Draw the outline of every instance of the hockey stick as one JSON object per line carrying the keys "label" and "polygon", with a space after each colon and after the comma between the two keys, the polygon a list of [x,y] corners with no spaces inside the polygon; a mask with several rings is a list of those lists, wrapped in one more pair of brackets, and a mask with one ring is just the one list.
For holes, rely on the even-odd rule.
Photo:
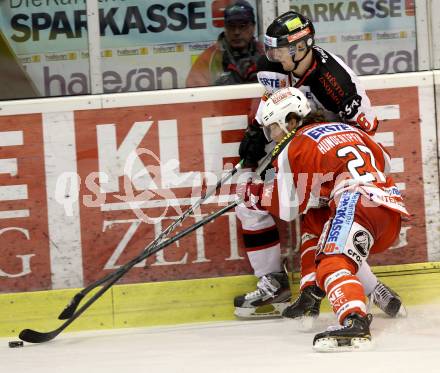
{"label": "hockey stick", "polygon": [[[149,245],[150,249],[146,249],[145,251],[125,265],[124,271],[119,270],[112,273],[111,276],[106,276],[108,283],[95,294],[75,313],[58,328],[49,332],[40,332],[30,329],[25,329],[20,332],[19,338],[26,342],[35,343],[39,343],[52,340],[66,328],[98,299],[115,283],[122,277],[136,264],[170,244],[174,242],[212,220],[241,203],[241,199],[236,199],[233,203],[210,215],[168,240],[159,244],[155,247]],[[281,151],[290,141],[295,132],[291,132],[265,157],[257,169],[257,174],[261,174],[278,155]]]}
{"label": "hockey stick", "polygon": [[[236,166],[219,180],[214,187],[204,193],[199,200],[198,200],[191,206],[180,216],[177,218],[164,230],[142,251],[145,252],[157,244],[174,231],[176,227],[180,226],[185,219],[190,215],[207,199],[211,196],[242,167],[243,161],[240,161]],[[117,276],[121,273],[125,273],[128,267],[129,263],[127,263],[119,268],[117,271],[112,272],[105,276],[90,284],[75,295],[74,296],[58,317],[58,319],[63,320],[69,319],[74,314],[82,299],[92,290]]]}
{"label": "hockey stick", "polygon": [[65,329],[85,311],[98,299],[114,284],[130,270],[133,266],[166,247],[211,221],[238,205],[241,201],[238,197],[236,200],[218,211],[207,216],[203,219],[187,228],[169,239],[153,247],[149,250],[146,250],[140,255],[124,265],[125,271],[115,271],[112,278],[81,307],[68,319],[60,326],[58,328],[48,332],[41,332],[30,329],[25,329],[20,332],[19,337],[23,341],[31,343],[40,343],[49,341],[53,339]]}

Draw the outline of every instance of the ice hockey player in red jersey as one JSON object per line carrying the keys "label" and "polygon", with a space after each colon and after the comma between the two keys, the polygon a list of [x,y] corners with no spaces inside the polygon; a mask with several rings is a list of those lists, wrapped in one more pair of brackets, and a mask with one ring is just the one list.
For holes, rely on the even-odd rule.
{"label": "ice hockey player in red jersey", "polygon": [[[313,112],[319,111],[328,120],[333,120],[351,124],[371,135],[376,131],[378,122],[368,97],[361,83],[352,70],[335,55],[315,45],[313,24],[310,20],[298,13],[290,11],[276,18],[268,28],[265,35],[266,56],[261,57],[258,63],[258,80],[265,88],[267,93],[262,99],[254,123],[250,125],[240,146],[240,156],[250,168],[265,154],[266,138],[261,128],[262,121],[261,114],[266,101],[270,94],[283,87],[294,86],[301,90],[309,100]],[[289,307],[290,291],[287,276],[281,269],[280,245],[277,228],[273,219],[267,212],[258,212],[237,208],[237,216],[242,223],[244,241],[248,257],[255,274],[259,279],[256,290],[239,296],[234,299],[235,315],[242,318],[255,318],[281,316],[296,318],[306,315],[317,316],[323,294],[314,284],[316,274],[314,262],[315,250],[319,235],[315,230],[316,222],[326,218],[326,212],[324,208],[312,210],[301,218],[301,273],[300,296]],[[358,275],[370,300],[388,315],[394,318],[402,308],[400,298],[394,291],[379,281],[366,263],[359,270]]]}
{"label": "ice hockey player in red jersey", "polygon": [[316,285],[325,293],[340,324],[314,336],[313,348],[320,351],[362,348],[371,342],[370,325],[372,317],[367,311],[363,286],[356,274],[371,253],[381,252],[390,247],[399,235],[402,215],[408,215],[399,191],[391,178],[380,170],[390,168],[390,159],[387,153],[365,132],[344,123],[335,122],[304,124],[311,110],[305,96],[296,88],[285,88],[274,93],[266,103],[262,115],[263,124],[270,132],[271,138],[278,144],[287,134],[291,139],[274,162],[274,172],[267,173],[264,183],[247,185],[245,195],[246,208],[268,211],[286,221],[292,221],[312,208],[318,208],[322,201],[328,201],[328,220],[321,222],[321,231],[316,256]]}

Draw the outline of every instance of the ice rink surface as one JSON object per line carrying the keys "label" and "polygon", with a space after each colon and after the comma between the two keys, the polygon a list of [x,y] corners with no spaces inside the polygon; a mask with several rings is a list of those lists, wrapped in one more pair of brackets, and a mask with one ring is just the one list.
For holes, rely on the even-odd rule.
{"label": "ice rink surface", "polygon": [[311,347],[314,334],[325,329],[330,324],[334,324],[334,315],[322,314],[311,332],[299,332],[295,322],[282,320],[235,321],[137,329],[122,329],[109,331],[64,333],[52,341],[38,345],[27,344],[22,348],[9,349],[7,341],[18,338],[0,338],[0,373],[7,373],[176,373],[233,373],[237,372],[262,373],[274,372],[323,373],[361,373],[365,372],[378,373],[440,373],[440,305],[410,308],[406,319],[389,319],[375,311],[371,330],[375,345],[373,350],[361,352],[319,353],[313,352]]}

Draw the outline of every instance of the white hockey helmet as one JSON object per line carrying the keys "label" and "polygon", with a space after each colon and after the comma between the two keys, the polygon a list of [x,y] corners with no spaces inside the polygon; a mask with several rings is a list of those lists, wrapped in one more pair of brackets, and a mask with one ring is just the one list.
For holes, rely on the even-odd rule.
{"label": "white hockey helmet", "polygon": [[269,98],[264,107],[262,114],[262,118],[263,126],[268,129],[271,124],[277,123],[284,132],[288,134],[286,118],[290,113],[294,113],[299,121],[298,126],[301,125],[301,121],[311,112],[311,107],[306,97],[298,88],[288,87],[277,91]]}

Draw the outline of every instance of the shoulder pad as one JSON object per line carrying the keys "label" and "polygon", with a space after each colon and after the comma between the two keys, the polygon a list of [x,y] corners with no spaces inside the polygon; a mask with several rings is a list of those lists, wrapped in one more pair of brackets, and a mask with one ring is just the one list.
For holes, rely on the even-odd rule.
{"label": "shoulder pad", "polygon": [[320,47],[316,46],[313,46],[313,51],[316,59],[318,59],[322,61],[322,63],[326,63],[330,56],[330,54]]}

